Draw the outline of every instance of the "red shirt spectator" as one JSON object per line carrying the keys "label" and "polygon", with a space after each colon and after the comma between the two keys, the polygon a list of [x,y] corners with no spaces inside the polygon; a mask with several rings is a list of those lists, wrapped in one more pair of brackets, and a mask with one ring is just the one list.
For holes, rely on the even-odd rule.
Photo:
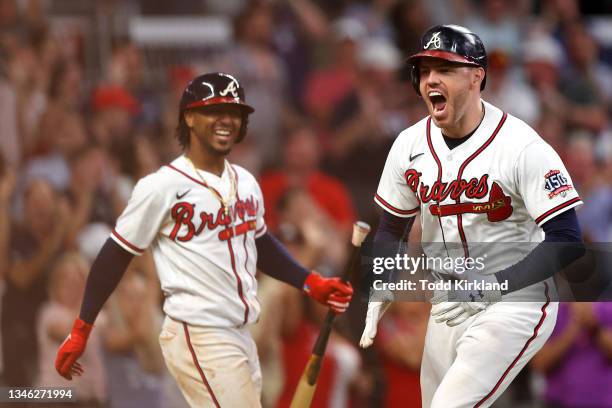
{"label": "red shirt spectator", "polygon": [[312,129],[308,127],[300,127],[290,133],[284,147],[284,168],[263,174],[260,180],[260,184],[263,194],[266,207],[266,223],[273,232],[278,226],[277,204],[289,189],[296,188],[301,188],[308,192],[316,203],[343,229],[348,229],[356,217],[348,191],[340,181],[323,173],[318,170],[319,150],[315,135]]}

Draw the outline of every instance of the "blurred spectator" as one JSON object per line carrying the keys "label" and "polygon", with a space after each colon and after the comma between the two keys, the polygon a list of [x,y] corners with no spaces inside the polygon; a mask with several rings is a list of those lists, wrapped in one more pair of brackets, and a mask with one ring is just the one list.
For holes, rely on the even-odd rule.
{"label": "blurred spectator", "polygon": [[59,147],[61,153],[65,155],[70,153],[67,149],[66,142],[62,127],[67,126],[65,122],[71,119],[74,123],[83,120],[74,116],[80,113],[82,98],[82,85],[83,81],[81,68],[75,60],[69,59],[61,59],[51,68],[47,96],[48,102],[39,122],[33,122],[38,125],[31,150],[36,154],[46,154],[52,152]]}
{"label": "blurred spectator", "polygon": [[95,142],[99,144],[106,149],[109,150],[113,144],[129,142],[132,135],[133,126],[136,115],[140,112],[140,106],[138,101],[128,91],[121,87],[115,86],[102,86],[95,90],[92,96],[91,102],[94,115],[91,121],[91,128]]}
{"label": "blurred spectator", "polygon": [[487,0],[479,3],[477,8],[473,8],[471,16],[466,19],[465,24],[469,29],[478,34],[484,43],[487,50],[493,50],[497,49],[505,51],[511,58],[521,50],[518,48],[521,43],[520,38],[520,28],[518,22],[515,18],[514,13],[516,9],[515,1],[507,0]]}
{"label": "blurred spectator", "polygon": [[307,192],[313,201],[335,222],[335,227],[343,231],[347,236],[352,225],[355,220],[355,216],[350,197],[346,189],[340,181],[329,176],[319,170],[319,163],[321,154],[314,131],[306,125],[301,125],[289,132],[283,148],[283,167],[278,170],[265,173],[259,178],[266,205],[266,223],[272,231],[277,231],[279,222],[276,208],[280,199],[291,189],[302,189]]}
{"label": "blurred spectator", "polygon": [[[405,0],[396,3],[390,14],[390,19],[394,32],[394,38],[397,45],[405,58],[413,54],[419,49],[421,34],[434,25],[431,21],[427,8],[426,3],[429,3],[421,0]],[[457,21],[454,19],[449,19],[444,22],[445,25],[448,21]],[[444,6],[448,9],[448,3]]]}
{"label": "blurred spectator", "polygon": [[288,97],[295,105],[299,107],[303,99],[304,83],[316,60],[313,55],[317,45],[325,45],[329,40],[328,32],[329,28],[328,19],[319,7],[311,0],[291,0],[274,3],[274,29],[272,37],[275,49],[279,57],[284,61],[288,78]]}
{"label": "blurred spectator", "polygon": [[596,133],[601,132],[608,123],[606,104],[612,101],[612,70],[599,62],[597,45],[592,37],[586,30],[585,26],[580,23],[574,23],[564,26],[563,36],[570,63],[564,73],[560,88],[562,93],[572,105],[565,110],[573,127],[581,127]]}
{"label": "blurred spectator", "polygon": [[294,255],[305,265],[315,269],[325,275],[331,276],[337,273],[345,260],[346,252],[345,240],[342,236],[343,232],[338,229],[333,221],[315,201],[307,191],[299,188],[288,190],[279,200],[277,205],[278,219],[278,235],[281,240],[288,245]]}
{"label": "blurred spectator", "polygon": [[351,93],[339,103],[334,111],[331,123],[332,134],[328,153],[323,168],[344,181],[352,194],[359,216],[370,222],[378,217],[373,212],[372,197],[379,180],[379,175],[387,156],[388,150],[399,133],[409,125],[406,109],[406,94],[414,91],[398,81],[397,72],[402,60],[399,52],[390,41],[379,38],[365,41],[361,44],[359,55],[359,76]]}
{"label": "blurred spectator", "polygon": [[44,121],[51,127],[46,131],[49,136],[45,142],[45,153],[28,160],[23,167],[23,184],[27,184],[30,180],[39,179],[44,179],[51,183],[54,189],[61,192],[66,191],[69,187],[71,175],[70,161],[84,146],[87,141],[87,137],[82,118],[77,112],[55,111],[52,122],[49,115]]}
{"label": "blurred spectator", "polygon": [[[101,407],[106,400],[105,368],[102,359],[102,348],[99,330],[94,330],[89,337],[88,346],[80,360],[86,374],[69,381],[58,375],[54,367],[57,349],[70,331],[75,316],[79,313],[80,305],[85,286],[86,277],[89,267],[87,262],[80,254],[73,252],[68,252],[56,261],[51,271],[48,284],[49,300],[42,305],[37,323],[38,342],[40,353],[38,387],[73,387],[77,400],[75,407]],[[99,325],[103,326],[103,318]]]}
{"label": "blurred spectator", "polygon": [[561,81],[560,68],[563,61],[563,54],[560,45],[551,37],[546,34],[536,32],[524,44],[524,58],[526,71],[530,82],[540,99],[543,112],[552,114],[562,120],[571,128],[583,128],[593,132],[600,132],[607,123],[606,109],[601,105],[595,104],[595,95],[587,89],[574,92],[573,86],[568,84],[574,82],[574,77]]}
{"label": "blurred spectator", "polygon": [[395,302],[380,324],[379,334],[376,341],[376,345],[381,355],[386,384],[384,406],[388,408],[396,407],[415,406],[421,406],[420,389],[420,368],[429,313],[429,307],[428,303],[404,302]]}
{"label": "blurred spectator", "polygon": [[362,23],[366,30],[369,37],[380,37],[389,40],[393,40],[393,30],[390,21],[390,14],[398,0],[371,0],[373,1],[363,2],[356,1],[348,3],[344,12],[345,17],[355,18]]}
{"label": "blurred spectator", "polygon": [[510,56],[501,50],[493,50],[488,53],[487,83],[484,93],[484,98],[489,102],[497,106],[504,111],[515,116],[531,125],[535,124],[539,118],[540,114],[540,109],[538,97],[533,91],[523,80],[519,73],[512,72],[511,65]]}
{"label": "blurred spectator", "polygon": [[464,21],[466,16],[471,12],[470,6],[471,0],[431,0],[425,1],[419,0],[424,6],[426,8],[431,20],[431,24],[427,28],[435,25],[444,24],[449,24],[449,22],[455,22],[460,24]]}
{"label": "blurred spectator", "polygon": [[130,266],[116,293],[109,301],[106,308],[107,322],[103,334],[105,346],[105,365],[107,366],[110,407],[162,407],[163,376],[165,367],[158,341],[158,335],[161,329],[162,315],[159,305],[160,292],[151,255],[147,254],[135,260]]}
{"label": "blurred spectator", "polygon": [[572,153],[570,152],[566,152],[565,127],[565,123],[561,119],[549,112],[546,112],[540,116],[539,121],[535,124],[535,128],[538,133],[546,142],[550,144],[559,155],[565,164],[567,161],[567,155]]}
{"label": "blurred spectator", "polygon": [[9,75],[16,94],[18,127],[20,135],[20,141],[22,150],[20,154],[28,155],[33,153],[37,146],[38,130],[38,122],[40,117],[45,110],[47,101],[43,82],[44,70],[39,65],[40,62],[34,50],[31,46],[24,46],[15,50],[12,55],[9,67]]}
{"label": "blurred spectator", "polygon": [[541,14],[539,21],[544,25],[547,31],[554,32],[558,30],[560,26],[568,22],[576,21],[580,19],[579,0],[545,0],[540,2]]}
{"label": "blurred spectator", "polygon": [[107,77],[108,85],[112,88],[116,87],[125,90],[137,100],[139,108],[136,112],[138,114],[137,123],[144,125],[153,125],[158,119],[160,112],[157,95],[147,84],[144,79],[145,74],[142,51],[136,44],[124,38],[117,40],[114,45],[108,67]]}
{"label": "blurred spectator", "polygon": [[345,98],[354,87],[358,71],[358,60],[357,55],[359,43],[366,35],[365,27],[356,19],[350,18],[342,18],[333,23],[331,30],[333,42],[328,66],[316,71],[311,72],[307,79],[305,87],[304,104],[307,112],[312,118],[319,129],[325,129],[329,124],[334,107]]}
{"label": "blurred spectator", "polygon": [[142,129],[142,131],[135,133],[132,138],[122,143],[118,143],[113,145],[109,154],[106,158],[108,162],[105,171],[105,180],[101,185],[110,193],[115,211],[120,211],[127,202],[136,183],[139,179],[158,170],[162,162],[159,157],[159,151],[154,144],[155,142],[149,134]]}
{"label": "blurred spectator", "polygon": [[[22,143],[18,129],[18,122],[17,118],[18,112],[16,91],[14,86],[7,76],[3,69],[0,69],[0,106],[3,106],[0,110],[0,130],[1,134],[0,141],[0,153],[4,158],[6,164],[15,170],[19,167],[21,160]],[[0,56],[0,66],[5,64],[6,56]]]}
{"label": "blurred spectator", "polygon": [[16,386],[32,386],[38,367],[38,346],[35,326],[40,305],[45,301],[49,267],[60,254],[64,244],[68,227],[69,205],[51,187],[46,181],[34,181],[28,187],[25,194],[24,217],[22,222],[13,226],[11,232],[11,244],[8,271],[6,278],[6,291],[2,299],[1,329],[4,366],[4,380],[7,385]]}
{"label": "blurred spectator", "polygon": [[116,219],[126,202],[121,199],[114,183],[105,179],[106,173],[109,168],[106,154],[101,147],[93,145],[87,145],[74,155],[71,161],[71,175],[70,184],[67,191],[67,196],[71,205],[71,216],[68,234],[68,243],[74,246],[79,233],[85,225],[94,222],[102,222],[108,225],[114,225]]}
{"label": "blurred spectator", "polygon": [[537,92],[539,97],[545,96],[549,89],[556,89],[559,79],[559,68],[563,61],[563,52],[559,43],[552,37],[544,32],[536,31],[530,35],[523,44],[522,62],[523,62],[527,77],[533,89]]}
{"label": "blurred spectator", "polygon": [[608,303],[578,303],[560,304],[556,326],[549,340],[530,363],[533,368],[546,375],[546,391],[544,397],[547,407],[555,408],[606,407],[612,406],[612,394],[609,392],[612,386],[612,366],[610,362],[612,355],[612,305]]}
{"label": "blurred spectator", "polygon": [[273,18],[271,5],[263,1],[250,1],[234,21],[234,28],[235,46],[228,48],[220,59],[211,63],[206,71],[215,70],[230,73],[241,79],[241,84],[247,89],[249,105],[253,106],[258,114],[249,118],[249,136],[242,142],[251,146],[253,154],[259,154],[263,159],[265,163],[274,163],[277,158],[281,126],[286,115],[291,108],[287,103],[287,77],[286,68],[281,60],[272,48]]}
{"label": "blurred spectator", "polygon": [[579,132],[571,135],[566,144],[566,148],[568,153],[565,158],[565,164],[568,171],[572,178],[575,187],[579,192],[582,198],[588,200],[593,190],[601,181],[597,171],[594,154],[594,146],[593,141],[589,134],[584,132]]}
{"label": "blurred spectator", "polygon": [[15,175],[14,170],[9,167],[4,161],[2,155],[0,155],[0,281],[4,281],[5,278],[8,272],[10,248],[10,231],[11,227],[10,222],[10,205],[15,184]]}

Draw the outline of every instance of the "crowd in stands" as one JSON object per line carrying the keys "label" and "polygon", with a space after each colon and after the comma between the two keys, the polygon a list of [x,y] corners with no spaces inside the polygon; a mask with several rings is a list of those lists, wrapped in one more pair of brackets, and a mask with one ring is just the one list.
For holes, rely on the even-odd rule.
{"label": "crowd in stands", "polygon": [[[611,1],[547,0],[250,0],[83,2],[104,8],[107,18],[121,20],[124,8],[162,16],[177,14],[221,16],[232,21],[233,34],[229,44],[185,62],[165,66],[163,81],[150,81],[150,54],[120,28],[106,39],[97,70],[84,62],[91,52],[91,26],[69,31],[56,24],[59,0],[0,0],[0,384],[10,386],[74,386],[82,407],[182,407],[186,405],[164,365],[157,340],[162,318],[162,297],[150,253],[134,261],[97,322],[82,361],[86,374],[70,384],[56,374],[53,365],[54,355],[78,312],[88,269],[129,198],[136,181],[182,153],[175,136],[179,98],[188,81],[202,72],[221,71],[235,75],[245,88],[247,102],[255,108],[245,140],[236,146],[229,159],[256,174],[265,197],[267,225],[303,264],[328,276],[340,274],[352,222],[359,218],[375,226],[381,210],[372,202],[387,153],[398,133],[425,117],[428,111],[411,86],[404,61],[418,45],[420,34],[432,25],[454,23],[468,26],[484,40],[489,58],[484,99],[527,122],[560,154],[585,204],[577,210],[585,241],[612,242],[612,37],[595,22],[612,23]],[[324,360],[313,407],[419,406],[419,368],[429,310],[427,303],[396,303],[383,320],[374,348],[365,352],[356,346],[364,323],[366,302],[357,295],[346,316],[338,320]],[[604,304],[563,305],[552,339],[499,402],[499,406],[530,406],[535,401],[550,407],[612,407],[612,309]],[[263,406],[288,407],[326,310],[281,283],[262,275],[258,284],[263,318],[252,330],[258,346],[263,374]],[[418,222],[409,239],[419,242]]]}

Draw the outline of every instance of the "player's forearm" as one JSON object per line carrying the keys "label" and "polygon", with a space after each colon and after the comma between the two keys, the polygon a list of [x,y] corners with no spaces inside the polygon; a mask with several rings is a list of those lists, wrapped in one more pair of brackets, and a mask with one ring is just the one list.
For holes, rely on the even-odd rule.
{"label": "player's forearm", "polygon": [[415,218],[416,217],[410,217],[404,218],[396,216],[384,210],[380,217],[378,228],[374,237],[374,242],[398,242],[402,241],[412,228]]}
{"label": "player's forearm", "polygon": [[79,318],[87,323],[92,324],[110,295],[114,291],[133,257],[133,255],[122,248],[110,238],[109,238],[101,249],[92,266],[88,277]]}
{"label": "player's forearm", "polygon": [[549,278],[574,261],[584,255],[585,250],[583,244],[580,229],[575,212],[572,208],[544,224],[545,240],[540,244],[520,262],[494,274],[499,282],[508,282],[508,289],[504,294],[519,290]]}
{"label": "player's forearm", "polygon": [[266,274],[276,279],[284,282],[300,290],[303,288],[306,278],[310,272],[296,261],[289,253],[285,247],[273,236],[269,233],[265,233],[264,235],[256,239],[256,244],[258,256],[257,268]]}

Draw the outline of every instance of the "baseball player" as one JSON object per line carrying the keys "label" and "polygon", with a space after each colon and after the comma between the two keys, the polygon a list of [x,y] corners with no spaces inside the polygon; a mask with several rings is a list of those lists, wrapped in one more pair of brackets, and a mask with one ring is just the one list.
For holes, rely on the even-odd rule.
{"label": "baseball player", "polygon": [[324,278],[298,264],[266,229],[262,194],[256,179],[243,168],[229,163],[226,158],[233,146],[246,136],[248,116],[255,110],[245,102],[245,94],[237,79],[224,73],[208,73],[195,78],[187,85],[180,102],[178,139],[185,153],[170,164],[139,180],[125,209],[91,268],[80,313],[68,337],[58,350],[56,370],[67,379],[82,374],[83,369],[77,360],[84,350],[95,319],[103,305],[116,286],[134,255],[141,255],[147,248],[151,249],[165,299],[163,307],[166,317],[159,340],[167,366],[191,406],[242,407],[260,406],[261,376],[255,345],[249,334],[248,326],[258,321],[260,306],[257,297],[256,269],[296,287],[337,313],[345,312],[352,295],[352,287],[336,278]]}
{"label": "baseball player", "polygon": [[[490,284],[491,290],[463,289],[441,289],[434,292],[421,370],[422,407],[490,407],[551,334],[556,321],[557,303],[551,301],[555,290],[552,278],[554,273],[583,253],[581,235],[574,209],[581,201],[564,166],[556,152],[525,123],[481,99],[486,80],[487,56],[479,36],[455,24],[432,27],[422,36],[419,52],[409,58],[413,87],[425,102],[430,115],[401,133],[390,150],[374,200],[384,211],[374,241],[400,241],[406,230],[411,228],[416,214],[420,211],[423,247],[427,256],[439,256],[425,243],[440,243],[447,255],[468,259],[477,249],[476,242],[534,242],[530,253],[519,256],[510,251],[490,261],[497,266],[479,272],[473,268],[461,274],[447,269],[434,270],[434,275],[446,282],[461,280]],[[369,302],[361,345],[366,348],[373,343],[378,321],[388,306],[390,298]],[[548,242],[562,243],[551,247]],[[509,284],[504,290],[499,283]]]}

